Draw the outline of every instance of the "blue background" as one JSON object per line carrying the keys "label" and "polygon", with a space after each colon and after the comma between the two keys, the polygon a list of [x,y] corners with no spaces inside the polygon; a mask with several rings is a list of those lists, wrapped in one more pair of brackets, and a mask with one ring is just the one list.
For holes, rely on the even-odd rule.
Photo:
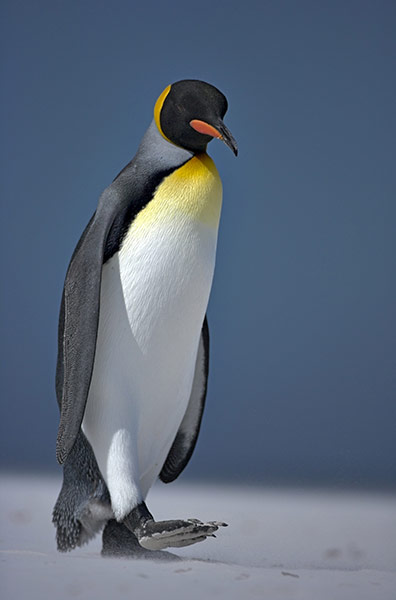
{"label": "blue background", "polygon": [[22,1],[2,2],[1,29],[3,92],[1,102],[2,140],[2,379],[1,452],[3,468],[56,469],[54,451],[58,414],[54,391],[57,317],[63,279],[71,253],[104,188],[135,153],[139,141],[150,122],[155,99],[170,82],[185,78],[203,79],[219,87],[229,99],[226,122],[240,145],[239,159],[216,141],[209,146],[224,181],[224,201],[215,278],[209,309],[212,345],[208,402],[198,446],[185,476],[276,482],[319,483],[354,486],[395,484],[396,362],[396,219],[395,2],[346,1],[182,2]]}

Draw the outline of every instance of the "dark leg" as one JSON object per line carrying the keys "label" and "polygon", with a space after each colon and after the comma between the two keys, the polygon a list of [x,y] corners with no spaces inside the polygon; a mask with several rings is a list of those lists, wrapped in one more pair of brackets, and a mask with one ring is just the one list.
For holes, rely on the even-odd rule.
{"label": "dark leg", "polygon": [[142,547],[151,550],[161,550],[168,547],[181,547],[191,545],[204,540],[208,537],[215,537],[214,533],[221,526],[227,526],[226,523],[215,521],[204,523],[196,519],[160,521],[155,522],[153,518],[144,502],[133,509],[122,522],[128,529],[135,536]]}
{"label": "dark leg", "polygon": [[103,541],[102,556],[109,557],[125,557],[139,559],[163,560],[172,561],[182,560],[177,556],[168,552],[147,550],[140,545],[136,537],[127,527],[113,519],[108,521],[103,533],[102,539]]}
{"label": "dark leg", "polygon": [[76,547],[81,546],[95,536],[103,527],[112,514],[109,494],[105,483],[102,478],[90,445],[81,430],[73,448],[65,463],[63,471],[63,484],[53,511],[53,522],[57,530],[57,545],[59,551],[70,551]]}

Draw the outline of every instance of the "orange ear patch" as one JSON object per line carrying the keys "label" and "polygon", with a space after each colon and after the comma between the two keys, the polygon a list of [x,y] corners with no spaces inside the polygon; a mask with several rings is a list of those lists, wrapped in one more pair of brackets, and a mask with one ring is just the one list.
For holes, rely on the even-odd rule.
{"label": "orange ear patch", "polygon": [[189,124],[192,128],[198,132],[202,134],[208,135],[215,138],[222,139],[222,136],[214,127],[203,121],[195,119],[192,119]]}

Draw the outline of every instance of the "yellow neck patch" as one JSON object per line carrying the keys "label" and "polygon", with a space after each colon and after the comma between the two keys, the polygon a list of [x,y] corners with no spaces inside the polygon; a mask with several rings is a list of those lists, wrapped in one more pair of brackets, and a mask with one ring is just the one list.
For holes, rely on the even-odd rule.
{"label": "yellow neck patch", "polygon": [[173,219],[199,222],[213,228],[217,229],[219,223],[222,200],[222,183],[216,167],[213,161],[205,152],[194,156],[186,163],[164,179],[157,189],[152,200],[148,204],[137,216],[132,224],[132,229],[136,231],[143,230],[151,224]]}
{"label": "yellow neck patch", "polygon": [[171,87],[169,84],[161,94],[157,100],[154,109],[154,119],[158,129],[161,134],[168,142],[173,143],[164,134],[161,127],[160,120],[160,114],[165,100],[170,91]]}

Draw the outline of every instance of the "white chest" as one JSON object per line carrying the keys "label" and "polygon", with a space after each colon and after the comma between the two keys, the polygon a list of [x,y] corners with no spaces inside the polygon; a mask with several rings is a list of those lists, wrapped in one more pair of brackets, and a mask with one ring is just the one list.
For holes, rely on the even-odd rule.
{"label": "white chest", "polygon": [[197,345],[200,331],[208,300],[214,271],[218,225],[220,216],[222,192],[220,179],[213,163],[206,154],[191,160],[164,180],[156,191],[154,198],[137,216],[124,239],[119,255],[120,278],[126,310],[133,336],[143,354],[159,355],[158,360],[165,360],[170,351],[164,353],[165,347],[184,354],[184,343]]}
{"label": "white chest", "polygon": [[217,231],[203,224],[191,222],[185,219],[173,219],[150,226],[150,230],[135,235],[133,227],[119,255],[119,271],[125,305],[132,333],[142,353],[155,353],[156,347],[161,354],[166,344],[174,348],[185,336],[190,337],[197,325],[201,325],[208,301],[214,269],[217,237]]}

